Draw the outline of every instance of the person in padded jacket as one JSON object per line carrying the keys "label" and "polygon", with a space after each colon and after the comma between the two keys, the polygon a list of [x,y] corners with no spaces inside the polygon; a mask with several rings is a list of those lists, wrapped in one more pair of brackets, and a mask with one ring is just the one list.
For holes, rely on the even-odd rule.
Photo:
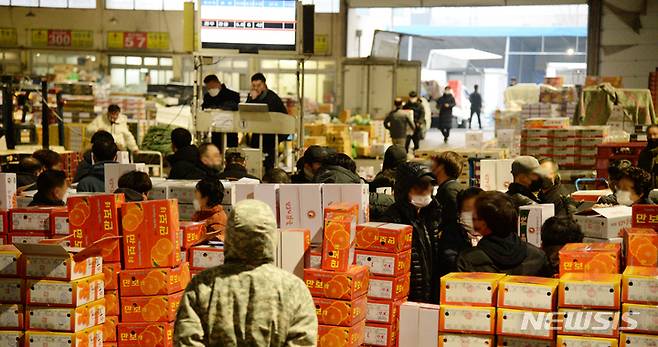
{"label": "person in padded jacket", "polygon": [[441,217],[441,208],[437,202],[432,196],[433,187],[436,183],[435,179],[429,168],[419,163],[407,162],[398,166],[395,187],[394,186],[395,202],[386,212],[384,222],[389,222],[409,225],[413,226],[411,270],[410,292],[408,300],[413,302],[434,303],[439,303],[439,280],[437,263],[438,259],[438,229]]}
{"label": "person in padded jacket", "polygon": [[475,202],[475,208],[472,215],[474,231],[483,236],[475,247],[462,251],[457,258],[457,270],[461,272],[483,272],[502,273],[510,275],[537,276],[552,277],[552,271],[545,253],[540,249],[531,244],[522,241],[517,234],[518,212],[514,201],[509,195],[494,191],[480,193]]}

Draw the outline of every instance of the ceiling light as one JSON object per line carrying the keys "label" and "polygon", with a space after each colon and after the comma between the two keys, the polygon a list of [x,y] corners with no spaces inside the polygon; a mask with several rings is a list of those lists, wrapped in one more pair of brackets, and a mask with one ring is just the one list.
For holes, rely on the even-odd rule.
{"label": "ceiling light", "polygon": [[569,55],[573,55],[575,54],[575,50],[573,48],[569,48],[568,50],[567,48],[566,54]]}

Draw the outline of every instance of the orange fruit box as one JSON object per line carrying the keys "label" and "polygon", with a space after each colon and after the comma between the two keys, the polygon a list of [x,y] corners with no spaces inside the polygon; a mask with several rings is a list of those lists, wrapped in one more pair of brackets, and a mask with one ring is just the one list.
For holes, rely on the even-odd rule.
{"label": "orange fruit box", "polygon": [[180,221],[180,243],[182,249],[188,249],[201,241],[205,237],[206,231],[206,227],[204,222]]}
{"label": "orange fruit box", "polygon": [[495,321],[496,319],[496,307],[490,307],[457,306],[449,305],[441,305],[439,317],[439,331],[444,332],[466,333],[485,334],[494,334],[496,327]]}
{"label": "orange fruit box", "polygon": [[0,268],[0,277],[19,277],[20,272],[21,268],[21,252],[14,246],[10,244],[8,245],[0,245],[0,264],[3,264],[2,268]]}
{"label": "orange fruit box", "polygon": [[356,246],[357,249],[393,253],[397,253],[411,249],[413,227],[407,225],[388,223],[377,223],[371,222],[357,225]]}
{"label": "orange fruit box", "polygon": [[388,324],[366,323],[364,340],[366,345],[371,346],[377,346],[392,347],[397,346],[397,341],[398,329],[397,324]]}
{"label": "orange fruit box", "polygon": [[30,305],[44,305],[62,307],[76,307],[84,305],[104,297],[104,274],[96,275],[75,280],[69,281],[27,280],[27,284],[26,303]]}
{"label": "orange fruit box", "polygon": [[[0,329],[17,330],[24,330],[24,326],[25,314],[23,305],[13,304],[0,304],[0,314],[2,315],[2,319],[0,319]],[[4,342],[1,336],[0,334],[0,343]]]}
{"label": "orange fruit box", "polygon": [[398,321],[399,317],[400,306],[406,301],[406,297],[397,301],[374,299],[368,299],[367,304],[368,309],[367,310],[366,320],[368,323],[387,324],[392,324]]}
{"label": "orange fruit box", "polygon": [[505,276],[504,274],[486,273],[481,272],[465,273],[458,273],[456,272],[447,274],[440,279],[440,290],[441,304],[456,305],[483,306],[487,307],[492,306],[496,306],[496,299],[498,284]]}
{"label": "orange fruit box", "polygon": [[336,299],[352,300],[361,296],[367,293],[369,286],[369,272],[367,267],[363,266],[350,266],[346,272],[337,272],[318,269],[304,269],[304,280],[312,296]]}
{"label": "orange fruit box", "polygon": [[354,300],[349,301],[321,298],[316,297],[313,299],[316,307],[316,312],[319,324],[342,326],[351,326],[365,319],[367,312],[367,297],[364,295]]}
{"label": "orange fruit box", "polygon": [[179,222],[178,205],[176,200],[155,200],[123,204],[122,210],[122,224],[124,237],[123,242],[124,249],[123,256],[123,262],[125,269],[140,269],[162,267],[175,267],[181,264],[179,231],[180,227]]}
{"label": "orange fruit box", "polygon": [[[619,311],[605,311],[570,309],[559,308],[557,319],[558,334],[565,335],[577,335],[593,337],[610,338],[618,338],[619,334],[620,315]],[[600,322],[610,322],[603,324]],[[587,317],[593,317],[590,319]]]}
{"label": "orange fruit box", "polygon": [[648,346],[658,346],[658,335],[637,334],[622,332],[619,339],[619,347],[625,347]]}
{"label": "orange fruit box", "polygon": [[[476,335],[460,334],[440,333],[439,336],[438,347],[459,346],[494,346],[494,335]],[[517,346],[548,347],[555,347],[551,344],[539,344],[535,345],[519,344],[511,344],[499,342],[498,346]],[[499,336],[498,341],[507,340],[511,340],[514,338],[508,338],[503,336]],[[517,338],[513,340],[516,342]]]}
{"label": "orange fruit box", "polygon": [[103,344],[103,331],[102,327],[93,327],[82,331],[72,332],[29,331],[26,331],[25,336],[25,346],[54,346],[58,347],[62,346],[75,347],[97,347]]}
{"label": "orange fruit box", "polygon": [[104,323],[105,319],[105,299],[101,299],[88,304],[73,308],[63,308],[43,306],[26,306],[26,328],[29,330],[42,330],[68,332],[78,332]]}
{"label": "orange fruit box", "polygon": [[141,322],[170,322],[175,320],[178,307],[184,292],[180,292],[175,294],[155,296],[125,297],[121,297],[121,316],[122,322],[138,323]]}
{"label": "orange fruit box", "polygon": [[497,307],[502,308],[543,311],[548,312],[553,312],[557,306],[557,288],[559,284],[559,279],[526,276],[507,276],[498,282],[498,298]]}
{"label": "orange fruit box", "polygon": [[599,309],[608,310],[619,310],[620,307],[621,275],[617,274],[587,273],[568,273],[560,277],[560,283],[558,289],[558,307],[563,308]]}
{"label": "orange fruit box", "polygon": [[119,316],[105,316],[105,322],[103,326],[103,342],[117,342],[117,326],[119,323]]}
{"label": "orange fruit box", "polygon": [[118,284],[119,274],[121,271],[121,263],[118,262],[114,263],[104,263],[103,266],[104,282],[105,286],[105,290],[114,290],[118,289]]}
{"label": "orange fruit box", "polygon": [[373,275],[388,276],[399,276],[404,274],[410,272],[411,260],[411,249],[400,253],[387,253],[364,250],[356,250],[355,252],[355,263],[358,265],[368,266],[371,274]]}
{"label": "orange fruit box", "polygon": [[560,267],[560,276],[569,273],[601,273],[620,274],[620,265],[621,245],[613,243],[571,243],[566,245],[559,251]]}
{"label": "orange fruit box", "polygon": [[626,266],[641,266],[654,267],[658,266],[658,233],[654,229],[644,228],[630,228],[624,230],[624,242],[626,249]]}
{"label": "orange fruit box", "polygon": [[318,347],[356,347],[360,346],[364,343],[365,325],[365,320],[350,327],[340,327],[328,325],[318,325]]}
{"label": "orange fruit box", "polygon": [[338,203],[333,203],[328,206],[324,209],[324,216],[325,222],[327,219],[331,219],[337,216],[345,215],[346,216],[353,217],[355,221],[358,219],[358,213],[359,209],[358,204],[354,203],[340,202],[336,202]]}
{"label": "orange fruit box", "polygon": [[349,214],[328,214],[329,217],[325,221],[323,244],[322,269],[327,270],[344,272],[353,263],[354,255],[355,223],[355,217]]}
{"label": "orange fruit box", "polygon": [[[500,335],[549,340],[553,340],[555,332],[553,324],[551,323],[546,324],[546,317],[552,317],[550,313],[535,311],[498,308],[496,313],[497,317],[496,322],[496,334],[500,336]],[[534,316],[533,321],[537,322],[541,322],[537,328],[530,323],[529,328],[523,329],[523,324],[524,318],[527,314],[531,314]]]}
{"label": "orange fruit box", "polygon": [[[622,317],[627,318],[622,320],[622,328],[627,332],[631,332],[651,334],[658,334],[658,305],[650,305],[630,304],[624,303],[622,306]],[[635,320],[636,324],[632,324],[631,319]]]}
{"label": "orange fruit box", "polygon": [[105,300],[106,310],[105,314],[108,316],[119,316],[121,311],[120,309],[118,291],[115,290],[111,291],[105,291]]}
{"label": "orange fruit box", "polygon": [[142,323],[129,323],[123,322],[118,324],[118,339],[119,345],[126,346],[138,346],[161,347],[173,347],[173,342],[174,322]]}
{"label": "orange fruit box", "polygon": [[[73,236],[73,246],[78,247],[85,247],[102,238],[109,236],[120,236],[119,210],[122,206],[125,200],[123,194],[97,194],[99,195],[79,196],[73,196],[67,199],[67,204],[69,216],[69,231]],[[116,243],[116,247],[105,249],[102,254],[104,260],[108,262],[117,262],[121,261],[119,245]]]}
{"label": "orange fruit box", "polygon": [[658,206],[654,205],[644,205],[641,204],[637,205],[632,205],[632,228],[651,228],[653,229],[658,228]]}
{"label": "orange fruit box", "polygon": [[410,274],[409,273],[396,277],[372,276],[371,275],[368,290],[368,299],[384,299],[396,301],[408,296],[410,288]]}
{"label": "orange fruit box", "polygon": [[161,295],[172,294],[184,290],[191,279],[189,263],[185,262],[178,267],[174,268],[134,269],[136,270],[123,270],[119,275],[120,291],[121,297]]}
{"label": "orange fruit box", "polygon": [[649,267],[627,266],[622,276],[622,302],[627,303],[654,305],[658,305],[658,268],[654,267]]}
{"label": "orange fruit box", "polygon": [[[580,336],[558,335],[557,338],[557,346],[570,346],[578,347],[595,346],[602,346],[617,347],[620,339],[614,338],[601,338]],[[646,346],[648,345],[636,344],[635,346]]]}

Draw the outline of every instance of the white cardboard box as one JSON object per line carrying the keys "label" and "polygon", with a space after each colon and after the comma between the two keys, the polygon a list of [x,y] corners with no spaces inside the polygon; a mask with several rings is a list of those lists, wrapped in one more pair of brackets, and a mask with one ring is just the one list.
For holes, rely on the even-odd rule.
{"label": "white cardboard box", "polygon": [[[419,303],[411,302],[405,302],[400,307],[399,339],[399,341],[404,341],[404,344],[410,346],[419,346],[419,327],[420,305]],[[432,346],[436,346],[436,342],[435,344]]]}
{"label": "white cardboard box", "polygon": [[468,130],[465,134],[465,144],[466,148],[482,148],[483,146],[483,132],[479,130]]}
{"label": "white cardboard box", "polygon": [[522,240],[525,240],[537,247],[541,247],[541,227],[546,220],[554,215],[554,204],[538,204],[536,205],[521,206],[519,209],[519,220],[518,233]]}
{"label": "white cardboard box", "polygon": [[234,182],[231,186],[231,200],[232,198],[231,204],[234,205],[243,200],[254,199],[254,190],[255,184],[247,183],[242,183]]}
{"label": "white cardboard box", "polygon": [[293,228],[307,228],[310,230],[312,243],[322,243],[324,222],[322,202],[322,184],[286,184],[280,186],[279,193],[279,202],[280,209],[279,213],[280,219],[280,226],[282,229]]}
{"label": "white cardboard box", "polygon": [[116,161],[121,164],[130,164],[130,155],[128,151],[118,151],[117,154],[117,159]]}
{"label": "white cardboard box", "polygon": [[16,183],[17,181],[15,173],[0,173],[0,209],[7,210],[17,207],[16,198],[16,189],[17,191]]}
{"label": "white cardboard box", "polygon": [[507,191],[509,184],[514,181],[511,172],[511,166],[514,160],[510,159],[486,159],[480,161],[480,188],[486,191],[498,190],[499,191]]}
{"label": "white cardboard box", "polygon": [[357,224],[367,223],[369,220],[369,186],[366,184],[324,184],[322,187],[322,196],[323,210],[333,203],[342,202],[351,203],[355,203],[359,205],[359,214],[357,220]]}
{"label": "white cardboard box", "polygon": [[439,325],[439,315],[440,309],[439,305],[421,304],[419,311],[419,321],[418,326],[419,336],[418,338],[419,342],[417,346],[422,347],[433,347],[437,346],[439,331],[438,329]]}
{"label": "white cardboard box", "polygon": [[[167,186],[167,198],[174,198],[178,200],[179,204],[193,204],[195,197],[196,184],[198,183],[198,180],[168,180],[166,184]],[[225,190],[225,200],[227,193],[225,188]]]}
{"label": "white cardboard box", "polygon": [[574,219],[581,227],[583,234],[588,237],[603,239],[617,238],[623,228],[631,227],[632,215],[632,208],[627,206],[612,206],[614,207],[596,208],[575,214]]}
{"label": "white cardboard box", "polygon": [[148,172],[145,164],[141,163],[133,164],[108,163],[104,165],[105,185],[105,193],[113,193],[118,187],[118,181],[121,176],[126,173],[133,171],[137,171]]}
{"label": "white cardboard box", "polygon": [[305,255],[307,248],[305,232],[282,230],[280,236],[281,262],[281,268],[296,275],[303,280],[304,276],[304,271]]}
{"label": "white cardboard box", "polygon": [[277,221],[277,225],[280,225],[279,214],[279,184],[258,184],[254,186],[254,190],[253,195],[255,200],[262,201],[269,205],[273,212]]}

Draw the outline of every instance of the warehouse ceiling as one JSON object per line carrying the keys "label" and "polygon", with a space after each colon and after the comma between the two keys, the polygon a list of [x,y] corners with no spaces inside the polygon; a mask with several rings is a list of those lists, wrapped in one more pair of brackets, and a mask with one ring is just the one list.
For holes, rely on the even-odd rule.
{"label": "warehouse ceiling", "polygon": [[553,5],[576,4],[587,4],[587,0],[346,0],[350,7],[423,7],[454,6],[464,7],[473,6],[508,6],[531,5]]}

